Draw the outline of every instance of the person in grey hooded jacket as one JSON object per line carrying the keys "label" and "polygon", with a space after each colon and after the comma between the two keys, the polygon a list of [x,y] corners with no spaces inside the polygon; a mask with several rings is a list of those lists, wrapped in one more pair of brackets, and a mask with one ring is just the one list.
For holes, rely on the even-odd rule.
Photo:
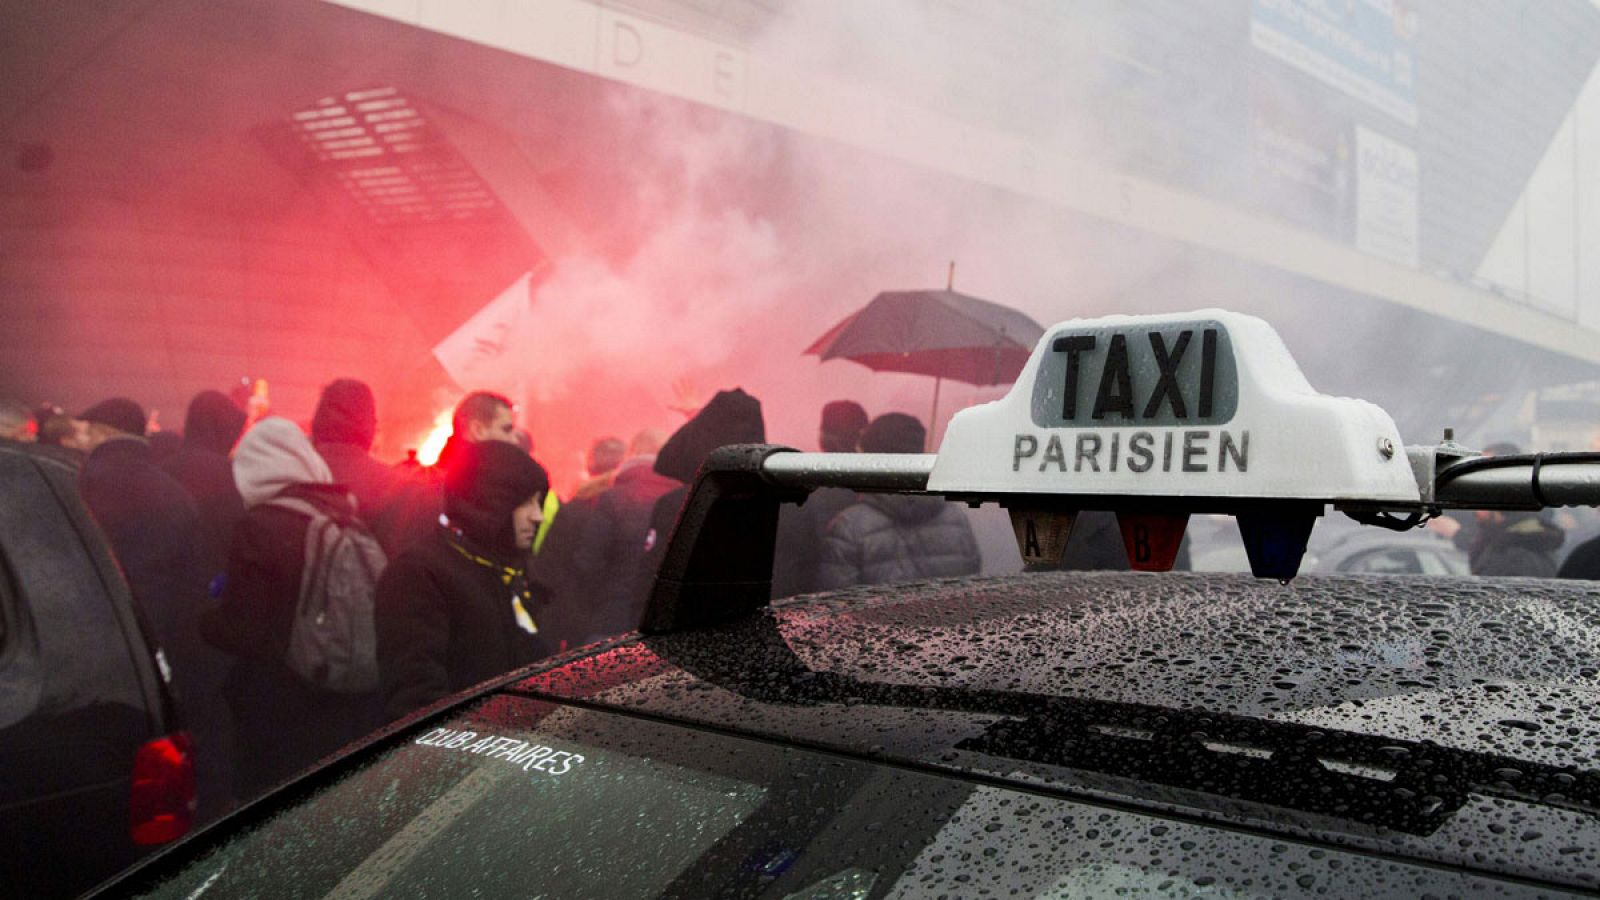
{"label": "person in grey hooded jacket", "polygon": [[[824,590],[863,584],[879,584],[926,578],[976,574],[981,569],[981,556],[968,519],[959,506],[936,496],[885,494],[870,494],[837,514],[828,525],[823,541],[819,578]],[[921,453],[926,433],[917,418],[899,413],[888,413],[872,421],[860,438],[862,453]]]}
{"label": "person in grey hooded jacket", "polygon": [[233,531],[226,576],[219,601],[201,616],[201,631],[206,640],[235,659],[222,688],[234,718],[238,751],[234,790],[239,801],[252,799],[311,763],[382,724],[378,691],[341,695],[309,685],[289,668],[287,655],[304,577],[308,516],[271,501],[287,497],[309,505],[330,519],[350,525],[358,521],[354,501],[342,486],[334,484],[331,471],[296,424],[281,417],[267,417],[255,424],[240,440],[233,462],[234,480],[248,511]]}

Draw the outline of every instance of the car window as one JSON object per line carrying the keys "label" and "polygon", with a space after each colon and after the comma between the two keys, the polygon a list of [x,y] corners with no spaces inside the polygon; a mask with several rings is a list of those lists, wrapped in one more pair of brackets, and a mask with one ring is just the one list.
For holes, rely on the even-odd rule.
{"label": "car window", "polygon": [[16,464],[16,460],[0,458],[0,752],[3,752],[3,731],[16,725],[38,708],[47,672],[41,663],[36,631],[33,627],[16,567],[9,561],[15,547],[23,539],[15,524],[17,508],[34,496],[28,492],[38,487],[28,466]]}
{"label": "car window", "polygon": [[4,729],[22,719],[36,704],[39,692],[36,653],[21,653],[22,636],[19,627],[22,611],[18,606],[12,572],[0,553],[0,729]]}
{"label": "car window", "polygon": [[420,727],[345,778],[199,849],[192,865],[151,870],[140,889],[151,897],[191,898],[213,890],[218,896],[544,896],[550,884],[562,898],[754,896],[778,898],[963,896],[981,884],[1001,895],[1032,897],[1106,896],[1132,891],[1161,896],[1293,896],[1360,887],[1364,895],[1473,890],[1473,882],[1458,874],[1412,867],[904,769],[612,714],[501,695],[444,724]]}
{"label": "car window", "polygon": [[15,628],[11,623],[15,620],[17,613],[12,585],[12,575],[3,558],[0,558],[0,667],[4,664],[12,645],[11,636]]}
{"label": "car window", "polygon": [[116,708],[119,723],[124,718],[141,720],[138,729],[145,729],[147,699],[132,654],[130,623],[121,618],[84,540],[98,539],[76,527],[48,480],[64,476],[53,470],[26,465],[2,465],[0,473],[0,550],[14,575],[18,608],[26,608],[35,637],[45,706],[59,709],[92,707]]}
{"label": "car window", "polygon": [[1349,558],[1339,570],[1346,573],[1397,574],[1420,574],[1425,571],[1415,552],[1409,549],[1397,548],[1388,548],[1368,551],[1356,554]]}

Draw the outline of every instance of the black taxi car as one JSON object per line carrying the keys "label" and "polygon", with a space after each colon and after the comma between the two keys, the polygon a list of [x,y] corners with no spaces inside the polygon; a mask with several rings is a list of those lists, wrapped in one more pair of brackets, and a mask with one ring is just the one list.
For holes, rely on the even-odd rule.
{"label": "black taxi car", "polygon": [[[1045,338],[1012,396],[1021,410],[964,410],[936,456],[829,458],[768,447],[723,448],[700,473],[665,556],[642,630],[491,683],[416,715],[105,887],[106,895],[169,897],[365,896],[612,897],[1552,896],[1600,892],[1600,617],[1595,589],[1574,582],[1294,575],[1310,524],[1328,503],[1374,524],[1407,525],[1443,505],[1559,503],[1594,492],[1593,458],[1475,459],[1451,446],[1401,451],[1381,410],[1304,391],[1284,371],[1259,322],[1209,311],[1197,320],[1160,317],[1065,323]],[[1041,568],[1061,549],[1075,509],[1115,508],[1135,568],[1169,567],[1190,509],[1235,513],[1256,575],[1049,572],[868,587],[768,603],[777,507],[824,483],[1008,503],[1025,556]],[[1196,388],[1230,432],[1231,451],[1213,421],[1147,424],[1089,443],[1070,430],[1069,374],[1042,365],[1064,346],[1087,371],[1096,361],[1084,336],[1145,340],[1150,366],[1099,379],[1115,392],[1172,377],[1174,394]],[[1183,369],[1181,328],[1203,350]],[[1312,446],[1326,464],[1294,476]]]}
{"label": "black taxi car", "polygon": [[70,896],[92,887],[159,845],[180,838],[191,826],[196,798],[189,739],[179,723],[166,659],[144,622],[104,538],[78,496],[76,460],[52,448],[0,440],[0,849],[0,896],[35,897]]}

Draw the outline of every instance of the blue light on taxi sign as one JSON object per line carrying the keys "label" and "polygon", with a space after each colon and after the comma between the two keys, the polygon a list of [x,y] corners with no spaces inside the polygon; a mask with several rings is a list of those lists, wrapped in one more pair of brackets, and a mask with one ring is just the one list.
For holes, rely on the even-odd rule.
{"label": "blue light on taxi sign", "polygon": [[1304,509],[1266,509],[1240,513],[1237,517],[1241,537],[1254,575],[1259,578],[1275,578],[1285,582],[1294,578],[1303,559],[1320,508]]}

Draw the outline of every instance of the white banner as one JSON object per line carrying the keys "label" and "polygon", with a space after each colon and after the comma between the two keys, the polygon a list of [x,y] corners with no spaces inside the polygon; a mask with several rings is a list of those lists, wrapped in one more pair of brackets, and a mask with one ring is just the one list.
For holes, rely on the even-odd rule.
{"label": "white banner", "polygon": [[488,389],[519,396],[522,367],[516,348],[529,320],[531,297],[531,273],[525,273],[432,349],[434,355],[458,386],[465,390]]}

